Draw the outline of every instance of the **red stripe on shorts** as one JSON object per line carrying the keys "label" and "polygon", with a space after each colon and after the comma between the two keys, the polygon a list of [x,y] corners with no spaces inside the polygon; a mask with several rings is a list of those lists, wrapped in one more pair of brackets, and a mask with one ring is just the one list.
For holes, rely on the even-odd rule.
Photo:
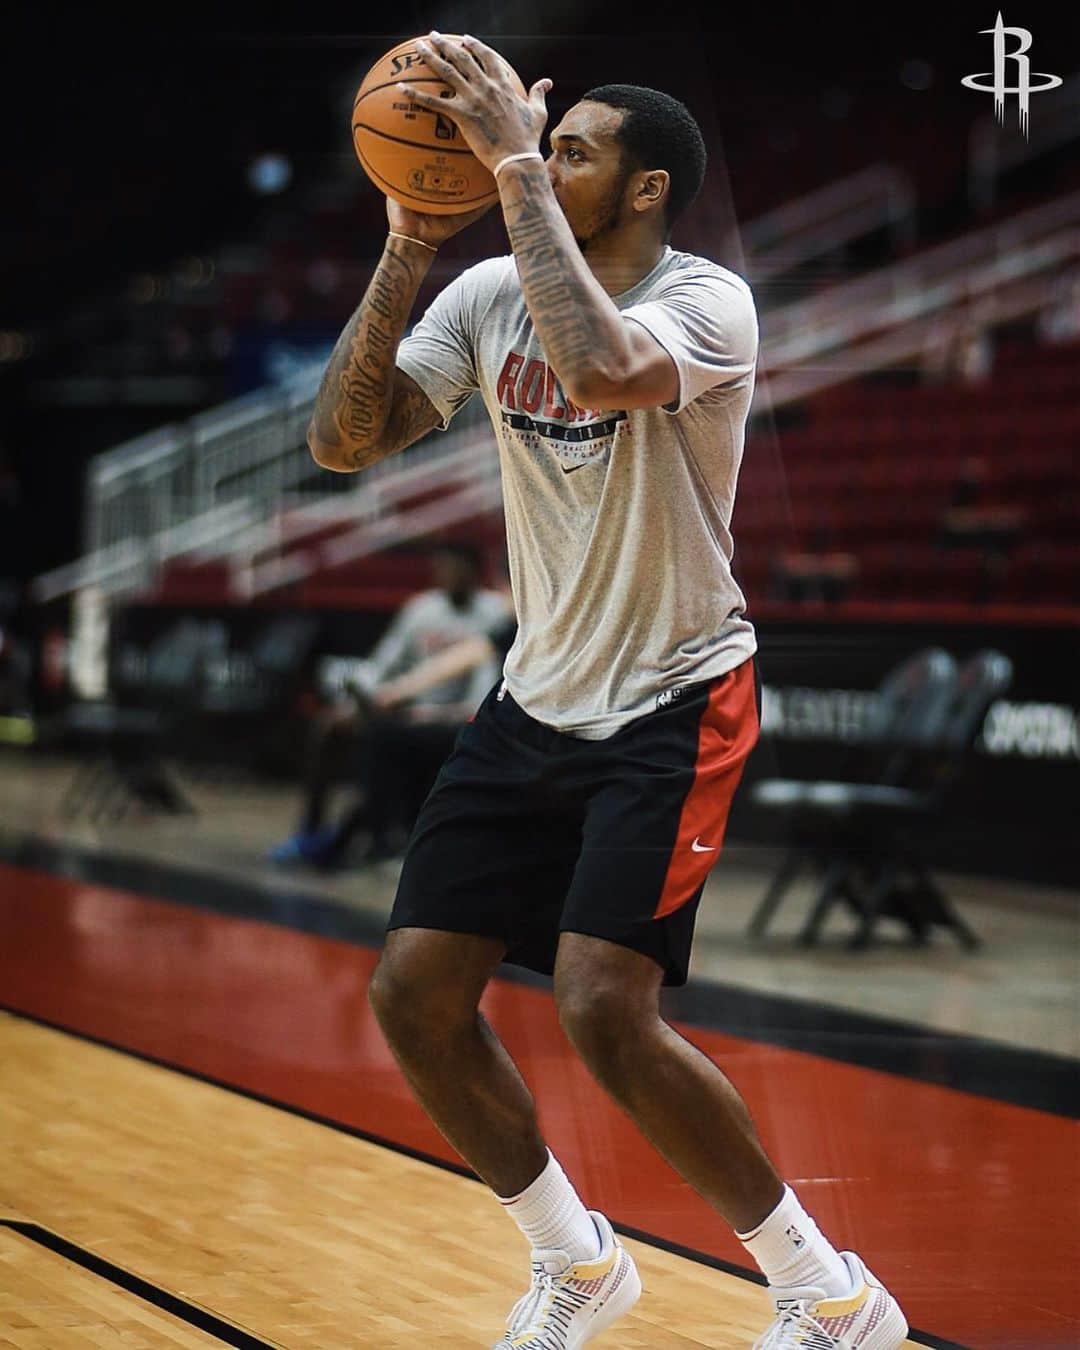
{"label": "red stripe on shorts", "polygon": [[747,759],[759,736],[753,662],[749,659],[716,682],[700,721],[694,779],[684,802],[674,846],[654,918],[664,917],[692,898],[718,857],[722,846],[731,804]]}

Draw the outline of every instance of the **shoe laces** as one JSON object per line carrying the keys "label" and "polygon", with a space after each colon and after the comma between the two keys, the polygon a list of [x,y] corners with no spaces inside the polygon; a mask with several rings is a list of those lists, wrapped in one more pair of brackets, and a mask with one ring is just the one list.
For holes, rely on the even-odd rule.
{"label": "shoe laces", "polygon": [[555,1284],[557,1277],[546,1270],[537,1263],[533,1268],[530,1289],[519,1299],[510,1312],[506,1324],[511,1336],[521,1335],[531,1327],[538,1318],[548,1299],[555,1297]]}
{"label": "shoe laces", "polygon": [[834,1350],[838,1341],[810,1313],[805,1303],[798,1302],[779,1310],[779,1317],[760,1339],[756,1340],[751,1350],[827,1350]]}

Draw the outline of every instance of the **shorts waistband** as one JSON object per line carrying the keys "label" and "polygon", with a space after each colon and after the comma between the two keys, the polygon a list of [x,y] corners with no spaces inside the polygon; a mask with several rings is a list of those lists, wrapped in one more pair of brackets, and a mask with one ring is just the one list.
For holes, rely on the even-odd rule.
{"label": "shorts waistband", "polygon": [[[524,743],[544,752],[573,747],[595,747],[607,742],[574,736],[538,721],[515,701],[504,677],[489,696],[491,713],[508,734]],[[693,707],[707,697],[716,680],[728,678],[742,669],[742,664],[732,671],[705,681],[692,681],[674,690],[670,698],[657,701],[657,707],[644,712],[614,733],[615,737],[669,709],[676,713]],[[761,717],[760,680],[756,661],[752,657],[747,660],[753,675],[755,698],[759,722]]]}
{"label": "shorts waistband", "polygon": [[548,751],[567,743],[573,743],[576,739],[538,721],[525,711],[514,699],[504,678],[495,692],[492,704],[492,711],[508,734],[542,751]]}

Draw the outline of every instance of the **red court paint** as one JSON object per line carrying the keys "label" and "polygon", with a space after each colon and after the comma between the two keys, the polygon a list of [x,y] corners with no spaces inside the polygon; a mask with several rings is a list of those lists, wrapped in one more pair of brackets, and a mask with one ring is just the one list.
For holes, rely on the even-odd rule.
{"label": "red court paint", "polygon": [[[1053,1115],[710,1031],[690,1029],[687,1035],[722,1066],[747,1099],[772,1158],[835,1243],[858,1249],[900,1297],[912,1325],[981,1350],[1044,1350],[1078,1343],[1080,1325],[1074,1286],[1080,1255],[1074,1201],[1080,1187],[1074,1123]],[[456,1162],[455,1157],[409,1095],[368,1009],[365,991],[377,954],[363,947],[0,864],[0,1003]],[[745,1266],[745,1252],[712,1211],[664,1164],[592,1081],[563,1038],[548,993],[495,980],[484,1007],[535,1092],[548,1140],[588,1201],[621,1223]]]}

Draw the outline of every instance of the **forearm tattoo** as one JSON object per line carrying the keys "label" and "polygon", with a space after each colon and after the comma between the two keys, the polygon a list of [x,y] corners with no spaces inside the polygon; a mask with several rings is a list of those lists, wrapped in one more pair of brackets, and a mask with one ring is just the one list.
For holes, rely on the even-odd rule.
{"label": "forearm tattoo", "polygon": [[552,192],[543,166],[530,164],[516,175],[513,192],[503,196],[504,217],[529,311],[548,360],[563,384],[572,388],[584,374],[612,353],[622,339],[618,311],[597,283],[577,245]]}
{"label": "forearm tattoo", "polygon": [[326,447],[341,454],[343,460],[359,468],[381,456],[370,453],[381,436],[390,414],[394,387],[396,350],[427,268],[388,249],[383,254],[361,304],[342,333],[331,355],[316,400],[312,424],[317,438]]}

